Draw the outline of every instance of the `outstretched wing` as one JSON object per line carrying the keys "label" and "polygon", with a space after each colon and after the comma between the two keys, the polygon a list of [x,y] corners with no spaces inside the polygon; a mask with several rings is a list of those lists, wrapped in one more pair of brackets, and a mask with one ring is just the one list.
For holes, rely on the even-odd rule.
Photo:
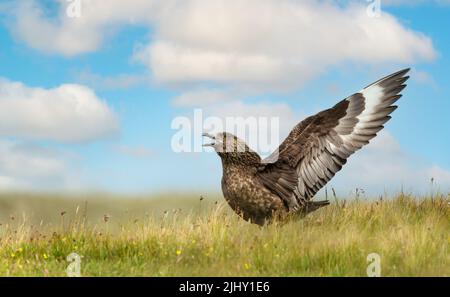
{"label": "outstretched wing", "polygon": [[[361,91],[341,101],[333,107],[308,118],[298,124],[280,146],[277,153],[267,158],[266,162],[277,157],[277,161],[262,168],[259,174],[264,185],[270,189],[283,188],[283,194],[289,191],[290,195],[285,194],[280,196],[289,208],[297,209],[305,205],[342,167],[346,162],[348,157],[365,145],[383,129],[383,125],[392,117],[388,116],[398,107],[393,104],[401,97],[400,92],[406,87],[405,82],[409,77],[405,76],[410,69],[405,69],[384,78],[368,86]],[[291,169],[290,173],[297,179],[295,184],[283,182],[281,186],[273,176],[280,175],[281,171],[287,176],[287,168]]]}

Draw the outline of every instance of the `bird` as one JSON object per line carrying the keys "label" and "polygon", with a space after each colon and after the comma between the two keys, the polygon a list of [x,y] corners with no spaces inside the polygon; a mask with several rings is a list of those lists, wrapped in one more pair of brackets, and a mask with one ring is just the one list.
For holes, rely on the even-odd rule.
{"label": "bird", "polygon": [[293,128],[287,137],[271,155],[263,159],[242,140],[230,133],[222,132],[215,134],[203,133],[204,137],[210,138],[213,142],[202,144],[206,147],[212,147],[221,159],[223,171],[221,185],[224,198],[232,209],[244,220],[261,226],[291,217],[302,217],[331,203],[327,200],[315,201],[311,200],[321,188],[325,186],[346,163],[348,158],[370,142],[391,118],[391,113],[397,109],[396,102],[402,97],[401,92],[406,87],[408,68],[389,75],[369,85],[358,92],[342,100],[332,107],[304,119]]}

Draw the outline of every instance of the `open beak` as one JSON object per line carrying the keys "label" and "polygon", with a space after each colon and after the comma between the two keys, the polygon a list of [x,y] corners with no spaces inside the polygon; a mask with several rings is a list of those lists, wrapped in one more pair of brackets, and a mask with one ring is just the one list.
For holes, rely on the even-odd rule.
{"label": "open beak", "polygon": [[[203,137],[207,137],[213,140],[215,140],[215,136],[212,135],[207,133],[203,133],[202,135]],[[211,143],[203,144],[203,147],[206,147],[211,146],[211,147],[215,145],[214,141],[213,143]]]}

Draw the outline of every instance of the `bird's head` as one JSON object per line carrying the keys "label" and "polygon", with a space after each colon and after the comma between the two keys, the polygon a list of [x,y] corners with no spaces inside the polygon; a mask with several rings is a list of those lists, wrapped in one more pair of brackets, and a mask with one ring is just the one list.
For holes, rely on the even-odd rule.
{"label": "bird's head", "polygon": [[212,147],[221,158],[225,162],[232,163],[236,163],[246,165],[253,164],[260,161],[260,158],[257,153],[250,149],[246,143],[242,140],[230,133],[224,132],[213,135],[206,133],[203,134],[204,137],[210,138],[213,142],[202,145],[205,147]]}

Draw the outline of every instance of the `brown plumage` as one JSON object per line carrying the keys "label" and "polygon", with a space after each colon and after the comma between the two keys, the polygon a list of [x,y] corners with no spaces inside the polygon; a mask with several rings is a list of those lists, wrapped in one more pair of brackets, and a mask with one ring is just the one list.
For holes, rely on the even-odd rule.
{"label": "brown plumage", "polygon": [[326,201],[311,201],[314,195],[339,171],[346,162],[348,157],[368,143],[384,126],[397,106],[392,105],[401,97],[400,93],[406,86],[408,68],[381,79],[341,101],[331,108],[307,118],[295,126],[288,136],[271,156],[263,160],[241,140],[229,133],[220,133],[216,136],[204,135],[213,139],[214,143],[206,145],[213,147],[221,158],[223,167],[222,190],[225,198],[233,210],[248,221],[261,225],[274,219],[294,215],[304,215],[330,203]]}

